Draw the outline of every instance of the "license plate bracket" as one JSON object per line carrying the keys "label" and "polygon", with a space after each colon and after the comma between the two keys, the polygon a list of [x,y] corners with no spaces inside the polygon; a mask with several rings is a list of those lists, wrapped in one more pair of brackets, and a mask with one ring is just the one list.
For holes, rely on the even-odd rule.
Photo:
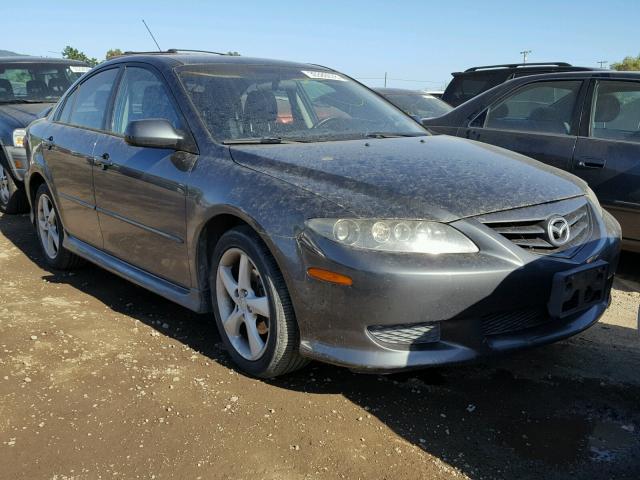
{"label": "license plate bracket", "polygon": [[555,273],[552,284],[552,290],[548,304],[549,313],[552,317],[561,318],[571,315],[606,300],[608,279],[609,263],[602,260],[589,264],[571,270]]}

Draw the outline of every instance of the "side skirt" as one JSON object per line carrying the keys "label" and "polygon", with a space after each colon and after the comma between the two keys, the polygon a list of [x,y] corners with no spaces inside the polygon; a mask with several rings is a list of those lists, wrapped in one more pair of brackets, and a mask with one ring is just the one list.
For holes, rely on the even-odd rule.
{"label": "side skirt", "polygon": [[73,253],[131,282],[193,311],[199,313],[204,313],[210,311],[206,296],[200,290],[187,288],[177,285],[123,261],[65,233],[63,246]]}

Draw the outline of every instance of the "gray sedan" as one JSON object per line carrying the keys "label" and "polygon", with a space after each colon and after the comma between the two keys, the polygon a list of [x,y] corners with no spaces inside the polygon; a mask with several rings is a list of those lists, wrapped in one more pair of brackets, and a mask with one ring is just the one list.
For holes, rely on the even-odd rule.
{"label": "gray sedan", "polygon": [[71,268],[84,258],[197,312],[212,312],[229,353],[239,367],[253,376],[270,377],[286,373],[316,359],[361,370],[388,371],[469,360],[477,357],[551,342],[574,334],[592,325],[606,309],[619,251],[619,227],[583,182],[567,173],[490,145],[444,136],[432,136],[404,113],[344,74],[315,65],[177,51],[130,55],[105,62],[73,85],[48,117],[34,122],[27,131],[29,169],[25,178],[34,221],[46,261],[54,268]]}

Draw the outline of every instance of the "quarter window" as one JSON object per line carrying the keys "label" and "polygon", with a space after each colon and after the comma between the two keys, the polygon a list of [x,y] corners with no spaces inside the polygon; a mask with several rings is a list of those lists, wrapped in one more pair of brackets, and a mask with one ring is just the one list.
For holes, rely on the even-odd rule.
{"label": "quarter window", "polygon": [[592,110],[590,131],[592,137],[602,139],[640,142],[640,83],[620,81],[602,81],[597,84]]}
{"label": "quarter window", "polygon": [[162,81],[153,73],[145,68],[135,67],[127,67],[119,86],[114,106],[114,111],[111,128],[112,132],[123,135],[130,122],[138,120],[151,119],[165,119],[171,123],[174,128],[178,130],[182,129],[180,117],[173,105]]}
{"label": "quarter window", "polygon": [[77,126],[94,129],[103,130],[109,101],[118,70],[114,68],[99,73],[91,77],[81,84],[77,92],[75,101],[72,108],[69,123]]}
{"label": "quarter window", "polygon": [[573,114],[576,101],[582,82],[578,81],[559,81],[555,82],[539,82],[525,86],[489,109],[484,126],[487,128],[567,135],[572,131]]}

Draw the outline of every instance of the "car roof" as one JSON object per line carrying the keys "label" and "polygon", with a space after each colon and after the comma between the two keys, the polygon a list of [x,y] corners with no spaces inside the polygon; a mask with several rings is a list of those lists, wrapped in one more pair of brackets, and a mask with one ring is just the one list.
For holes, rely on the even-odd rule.
{"label": "car roof", "polygon": [[330,68],[313,64],[270,59],[221,54],[214,52],[193,51],[179,50],[168,50],[170,51],[150,52],[127,52],[106,62],[102,65],[126,62],[140,62],[147,63],[158,66],[167,66],[172,67],[186,65],[227,64],[252,65],[263,65],[287,67],[300,68],[307,68],[311,67],[322,70],[333,71]]}
{"label": "car roof", "polygon": [[375,91],[381,94],[386,95],[400,94],[411,95],[428,95],[427,91],[409,89],[393,88],[374,88]]}
{"label": "car roof", "polygon": [[7,63],[40,63],[76,65],[89,66],[86,62],[75,60],[60,58],[43,57],[33,56],[21,55],[19,56],[0,56],[0,63],[6,64]]}

